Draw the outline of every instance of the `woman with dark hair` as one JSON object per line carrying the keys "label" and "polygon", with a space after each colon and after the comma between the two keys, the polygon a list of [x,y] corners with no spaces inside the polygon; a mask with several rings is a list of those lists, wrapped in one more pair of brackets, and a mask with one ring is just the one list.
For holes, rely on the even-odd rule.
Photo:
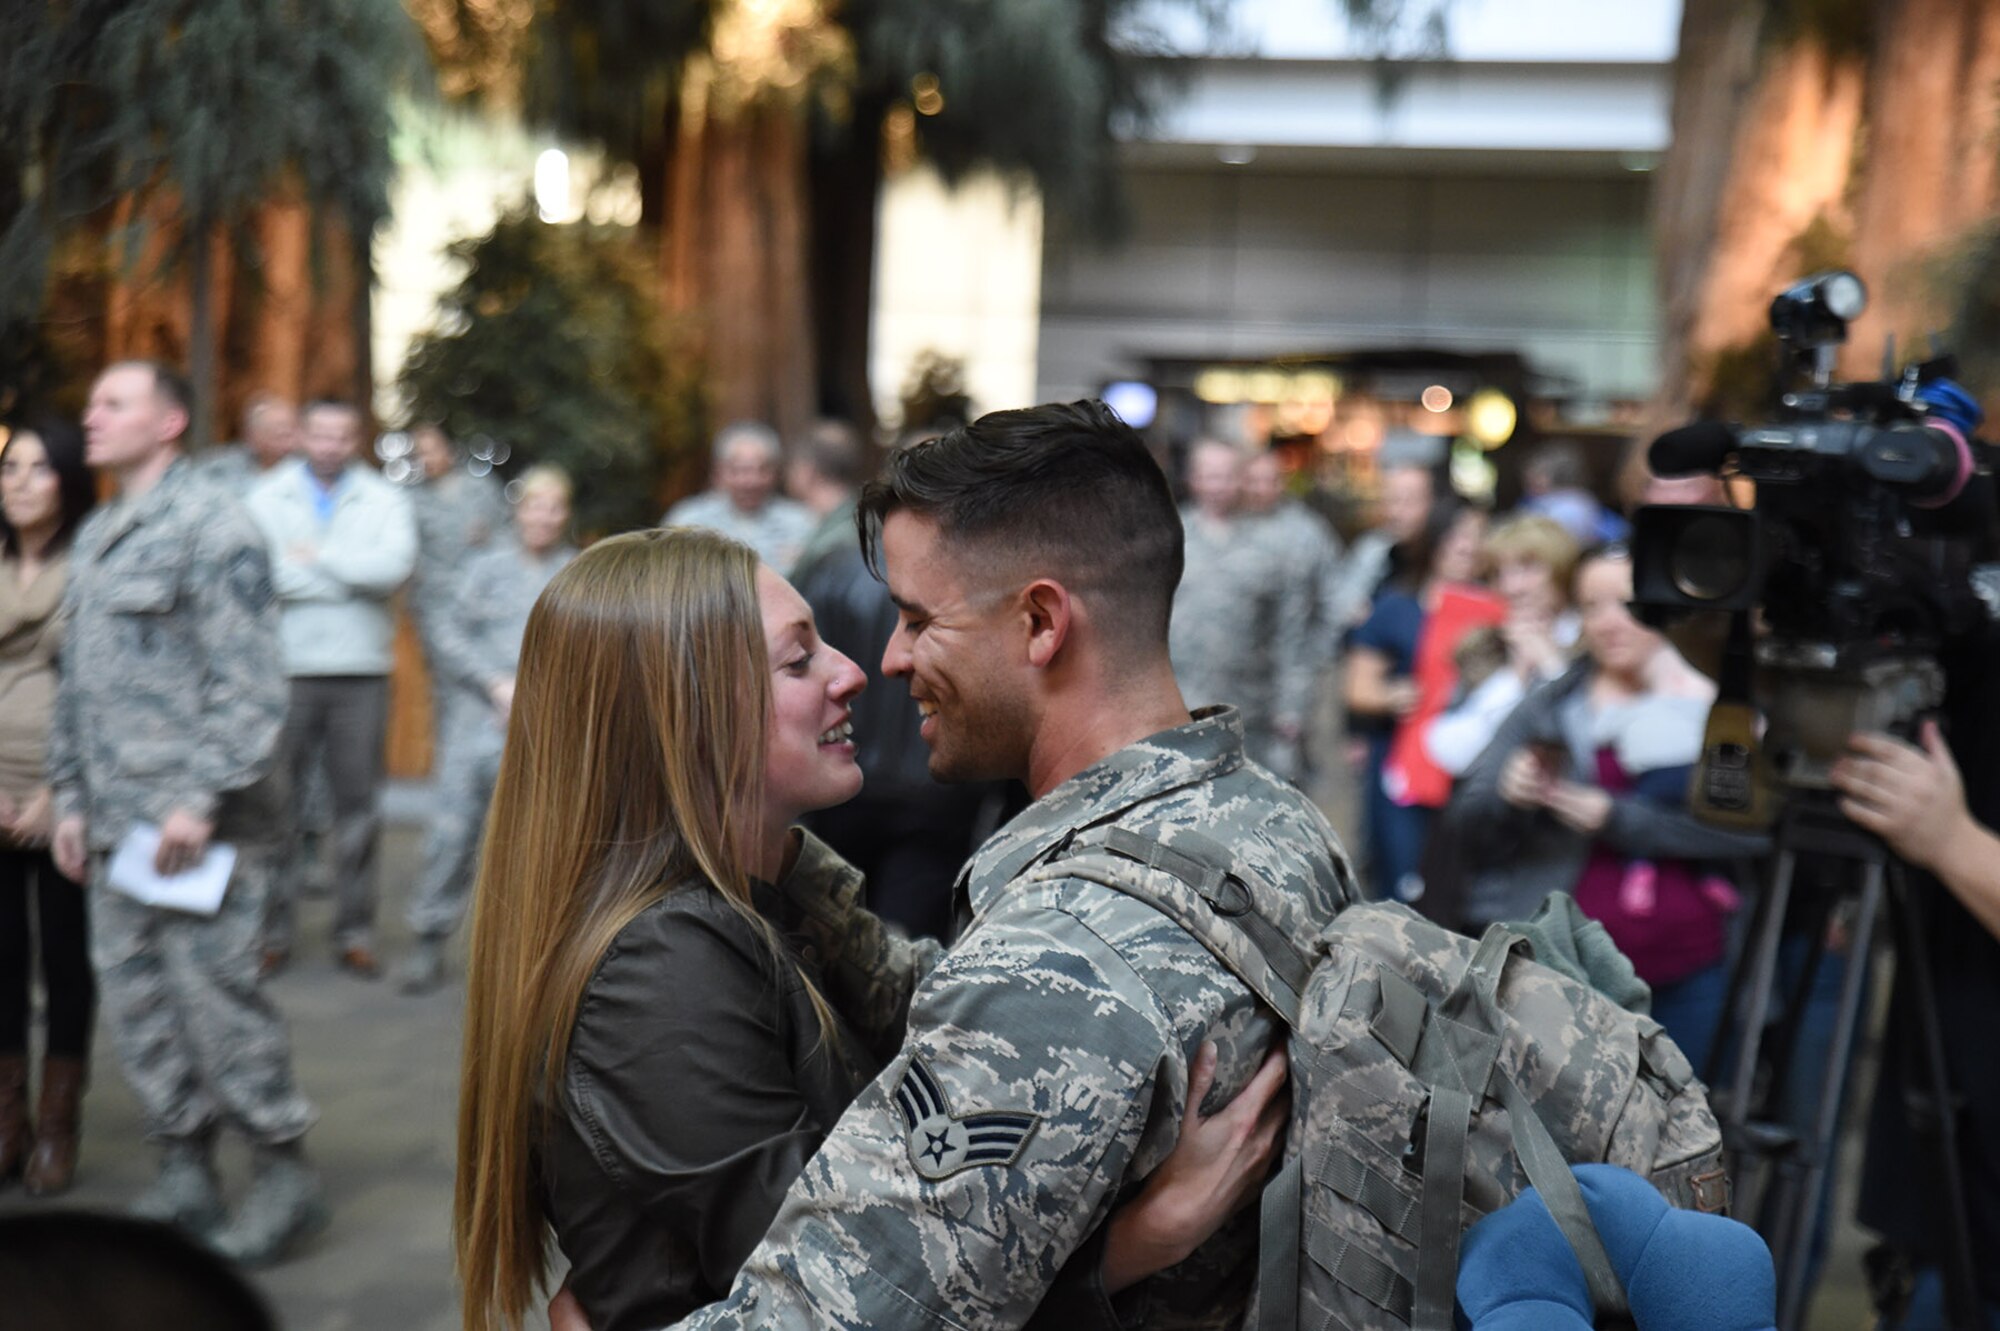
{"label": "woman with dark hair", "polygon": [[[550,1271],[551,1237],[570,1263],[568,1286],[595,1331],[664,1326],[725,1295],[794,1181],[846,1107],[901,1042],[901,1030],[849,1016],[841,1001],[859,987],[910,984],[942,951],[931,939],[889,944],[877,919],[852,904],[859,885],[822,845],[792,830],[800,814],[851,799],[862,785],[849,723],[862,672],[818,637],[807,603],[745,545],[696,527],[615,536],[582,553],[549,583],[528,618],[478,875],[467,997],[454,1231],[466,1331],[518,1328]],[[1082,1281],[1102,1309],[1109,1293],[1177,1262],[1214,1231],[1268,1171],[1270,1141],[1232,1166],[1214,1143],[1276,1104],[1283,1063],[1275,1060],[1232,1105],[1205,1119],[1198,1108],[1215,1065],[1207,1054],[1192,1070],[1180,1146],[1106,1224],[1101,1263],[1077,1256],[1057,1282]],[[882,956],[884,970],[861,972],[811,940],[835,916],[855,955]],[[792,900],[792,883],[840,873],[838,896]]]}
{"label": "woman with dark hair", "polygon": [[1484,512],[1451,498],[1436,502],[1420,534],[1397,550],[1396,571],[1377,596],[1368,619],[1349,638],[1343,699],[1369,743],[1362,775],[1372,893],[1378,897],[1414,900],[1423,893],[1419,872],[1432,815],[1446,792],[1419,788],[1409,761],[1424,726],[1449,703],[1457,679],[1451,656],[1459,638],[1478,624],[1498,622],[1500,604],[1479,587],[1485,526]]}
{"label": "woman with dark hair", "polygon": [[[96,993],[89,956],[84,890],[58,873],[49,852],[53,801],[43,771],[56,694],[62,604],[71,536],[95,501],[95,483],[85,464],[82,434],[68,423],[48,418],[0,431],[0,1186],[23,1176],[31,1196],[64,1192],[72,1182]],[[37,953],[47,993],[47,1036],[38,1111],[32,1127],[28,1116],[30,985]]]}

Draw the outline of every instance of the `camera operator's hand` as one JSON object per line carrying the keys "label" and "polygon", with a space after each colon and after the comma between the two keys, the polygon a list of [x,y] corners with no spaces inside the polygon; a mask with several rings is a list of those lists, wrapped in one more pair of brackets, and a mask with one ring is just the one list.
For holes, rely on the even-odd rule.
{"label": "camera operator's hand", "polygon": [[1934,722],[1926,722],[1922,732],[1922,750],[1885,734],[1856,734],[1849,739],[1850,753],[1834,764],[1829,776],[1841,796],[1840,812],[1861,827],[1883,838],[1897,855],[1915,865],[1933,870],[1952,840],[1971,823],[1957,766],[1946,748]]}
{"label": "camera operator's hand", "polygon": [[1553,781],[1544,797],[1544,805],[1556,819],[1573,830],[1586,836],[1594,836],[1604,828],[1612,810],[1612,797],[1601,789],[1564,780]]}
{"label": "camera operator's hand", "polygon": [[1539,756],[1529,748],[1522,748],[1515,751],[1503,767],[1498,784],[1498,794],[1510,805],[1523,811],[1534,811],[1544,807],[1551,779]]}
{"label": "camera operator's hand", "polygon": [[2000,838],[1971,817],[1959,771],[1934,722],[1927,722],[1921,731],[1922,749],[1880,733],[1851,736],[1850,753],[1834,764],[1829,776],[1842,797],[1839,810],[1858,826],[1883,838],[1894,852],[1912,864],[1929,870],[1992,932],[2000,936]]}

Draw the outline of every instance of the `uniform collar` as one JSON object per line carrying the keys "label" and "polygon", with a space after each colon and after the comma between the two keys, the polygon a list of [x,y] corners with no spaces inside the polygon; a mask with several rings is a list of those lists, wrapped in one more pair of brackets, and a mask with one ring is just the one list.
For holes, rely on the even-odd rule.
{"label": "uniform collar", "polygon": [[107,550],[130,532],[171,506],[188,477],[194,474],[194,465],[184,453],[166,468],[152,487],[143,494],[133,499],[121,498],[109,506],[104,533],[96,546],[99,551]]}
{"label": "uniform collar", "polygon": [[1022,812],[984,844],[960,875],[959,886],[975,916],[983,914],[1009,882],[1079,829],[1107,822],[1131,807],[1183,787],[1215,779],[1239,768],[1245,762],[1241,716],[1235,707],[1217,706],[1197,710],[1189,723],[1161,731],[1124,748],[1059,785]]}

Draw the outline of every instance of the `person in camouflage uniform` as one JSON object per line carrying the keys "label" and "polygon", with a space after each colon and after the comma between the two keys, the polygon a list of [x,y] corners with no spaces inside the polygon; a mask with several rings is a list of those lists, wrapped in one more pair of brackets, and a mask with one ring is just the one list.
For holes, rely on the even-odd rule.
{"label": "person in camouflage uniform", "polygon": [[485,813],[498,772],[520,649],[530,611],[548,583],[577,553],[565,540],[571,509],[571,482],[561,470],[543,465],[523,474],[514,520],[516,535],[474,555],[462,568],[450,608],[432,617],[432,667],[443,696],[435,772],[435,806],[426,839],[424,870],[407,908],[415,945],[399,979],[404,992],[423,993],[438,987],[444,975],[444,945],[463,917]]}
{"label": "person in camouflage uniform", "polygon": [[242,413],[242,442],[223,445],[204,452],[197,461],[204,476],[243,500],[256,482],[298,449],[300,430],[297,409],[292,403],[273,393],[258,392],[249,399]]}
{"label": "person in camouflage uniform", "polygon": [[[462,463],[461,452],[443,430],[435,425],[419,425],[410,434],[424,481],[413,493],[412,505],[418,531],[418,560],[407,598],[428,662],[435,674],[435,622],[453,607],[458,575],[475,555],[504,541],[510,522],[509,505],[501,485],[492,475],[474,476]],[[450,689],[433,678],[433,698],[440,717]]]}
{"label": "person in camouflage uniform", "polygon": [[[186,389],[172,373],[150,362],[113,364],[95,382],[85,418],[88,460],[116,475],[120,494],[88,519],[76,538],[64,608],[70,619],[47,763],[57,814],[53,852],[64,873],[91,886],[92,950],[113,1041],[151,1136],[165,1147],[161,1173],[133,1209],[206,1235],[225,1254],[247,1262],[266,1261],[324,1221],[319,1185],[299,1146],[317,1113],[295,1086],[285,1022],[260,988],[257,947],[274,858],[268,845],[276,813],[253,798],[276,753],[287,705],[275,596],[264,541],[239,503],[197,473],[180,453],[188,416]],[[140,820],[160,827],[159,872],[177,873],[200,861],[212,838],[238,846],[237,867],[214,917],[148,907],[109,887],[108,855]],[[225,1224],[211,1148],[225,1118],[255,1143],[256,1177],[236,1215]]]}
{"label": "person in camouflage uniform", "polygon": [[724,427],[714,439],[711,464],[712,489],[677,502],[661,519],[662,527],[693,526],[714,530],[750,546],[774,570],[787,577],[796,566],[818,520],[809,509],[778,492],[783,447],[774,429],[758,421],[738,421]]}
{"label": "person in camouflage uniform", "polygon": [[1182,515],[1186,536],[1186,571],[1175,594],[1170,649],[1182,696],[1194,707],[1228,703],[1239,709],[1248,755],[1288,780],[1300,775],[1300,740],[1311,703],[1316,663],[1312,654],[1313,588],[1295,576],[1296,558],[1276,533],[1242,514],[1242,454],[1230,445],[1209,441],[1195,445],[1189,461],[1189,486],[1194,502]]}
{"label": "person in camouflage uniform", "polygon": [[[1352,895],[1352,874],[1324,817],[1296,791],[1245,759],[1239,715],[1225,706],[1190,715],[1175,685],[1166,635],[1183,544],[1168,485],[1137,436],[1099,402],[998,413],[897,455],[860,501],[904,621],[884,657],[885,674],[909,679],[940,780],[1020,778],[1038,799],[979,852],[957,881],[963,929],[950,953],[871,930],[835,882],[787,885],[805,905],[832,1002],[873,1036],[907,1024],[901,1050],[847,1111],[793,1187],[726,1299],[676,1324],[683,1327],[846,1328],[1020,1327],[1040,1308],[1061,1266],[1094,1241],[1114,1203],[1171,1153],[1197,1049],[1218,1045],[1217,1103],[1248,1082],[1276,1026],[1247,989],[1170,919],[1093,876],[1070,851],[1078,832],[1116,826],[1169,846],[1199,838],[1229,856],[1263,912],[1299,937],[1317,933]],[[1108,1317],[1149,1326],[1226,1327],[1240,1322],[1254,1272],[1257,1221],[1245,1212],[1181,1262],[1112,1299],[1086,1298],[1069,1325]],[[556,1326],[574,1326],[575,1309],[558,1299]]]}

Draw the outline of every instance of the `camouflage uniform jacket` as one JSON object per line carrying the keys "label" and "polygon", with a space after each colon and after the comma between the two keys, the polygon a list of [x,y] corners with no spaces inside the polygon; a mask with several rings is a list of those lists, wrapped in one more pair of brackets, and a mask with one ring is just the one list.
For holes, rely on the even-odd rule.
{"label": "camouflage uniform jacket", "polygon": [[427,637],[433,632],[433,620],[450,608],[461,573],[472,558],[504,540],[511,532],[509,504],[500,485],[490,477],[474,477],[460,465],[412,491],[412,506],[418,534],[418,555],[408,603]]}
{"label": "camouflage uniform jacket", "polygon": [[[505,536],[494,547],[477,554],[465,563],[445,610],[430,621],[433,656],[431,667],[449,715],[439,721],[483,721],[494,716],[488,694],[493,684],[514,676],[530,612],[548,583],[575,557],[576,551],[565,544],[538,558],[531,555],[512,536]],[[485,726],[498,737],[499,727]]]}
{"label": "camouflage uniform jacket", "polygon": [[85,815],[92,848],[113,848],[134,820],[160,821],[175,808],[218,820],[218,839],[254,838],[269,831],[245,794],[271,764],[286,713],[288,690],[278,635],[279,617],[264,540],[241,504],[183,459],[174,463],[149,492],[102,506],[85,521],[74,542],[64,610],[69,617],[47,765],[58,817]]}
{"label": "camouflage uniform jacket", "polygon": [[1311,594],[1294,580],[1295,560],[1257,519],[1232,520],[1220,530],[1190,511],[1184,515],[1186,555],[1184,576],[1174,596],[1170,642],[1173,666],[1184,697],[1192,707],[1227,704],[1240,708],[1244,729],[1256,738],[1281,721],[1303,723],[1310,706],[1314,663],[1310,658]]}
{"label": "camouflage uniform jacket", "polygon": [[[1268,917],[1302,937],[1318,933],[1351,889],[1351,873],[1326,821],[1305,798],[1244,758],[1238,716],[1225,707],[1130,746],[1061,785],[1018,816],[975,855],[958,882],[971,923],[942,958],[860,925],[845,947],[822,920],[831,999],[867,1026],[893,1020],[906,1001],[908,1027],[901,1050],[847,1111],[797,1181],[727,1297],[676,1325],[703,1328],[1017,1328],[1034,1315],[1067,1259],[1136,1185],[1168,1156],[1178,1136],[1191,1057],[1206,1038],[1218,1041],[1220,1095],[1233,1094],[1259,1065],[1275,1025],[1244,986],[1166,916],[1097,878],[1110,856],[1067,850],[1074,831],[1109,822],[1164,843],[1195,834],[1228,848]],[[1240,1323],[1255,1265],[1254,1207],[1184,1262],[1118,1296],[1120,1320],[1152,1327],[1226,1328]],[[840,993],[840,977],[877,976],[873,994]],[[1175,881],[1152,873],[1160,891]]]}

